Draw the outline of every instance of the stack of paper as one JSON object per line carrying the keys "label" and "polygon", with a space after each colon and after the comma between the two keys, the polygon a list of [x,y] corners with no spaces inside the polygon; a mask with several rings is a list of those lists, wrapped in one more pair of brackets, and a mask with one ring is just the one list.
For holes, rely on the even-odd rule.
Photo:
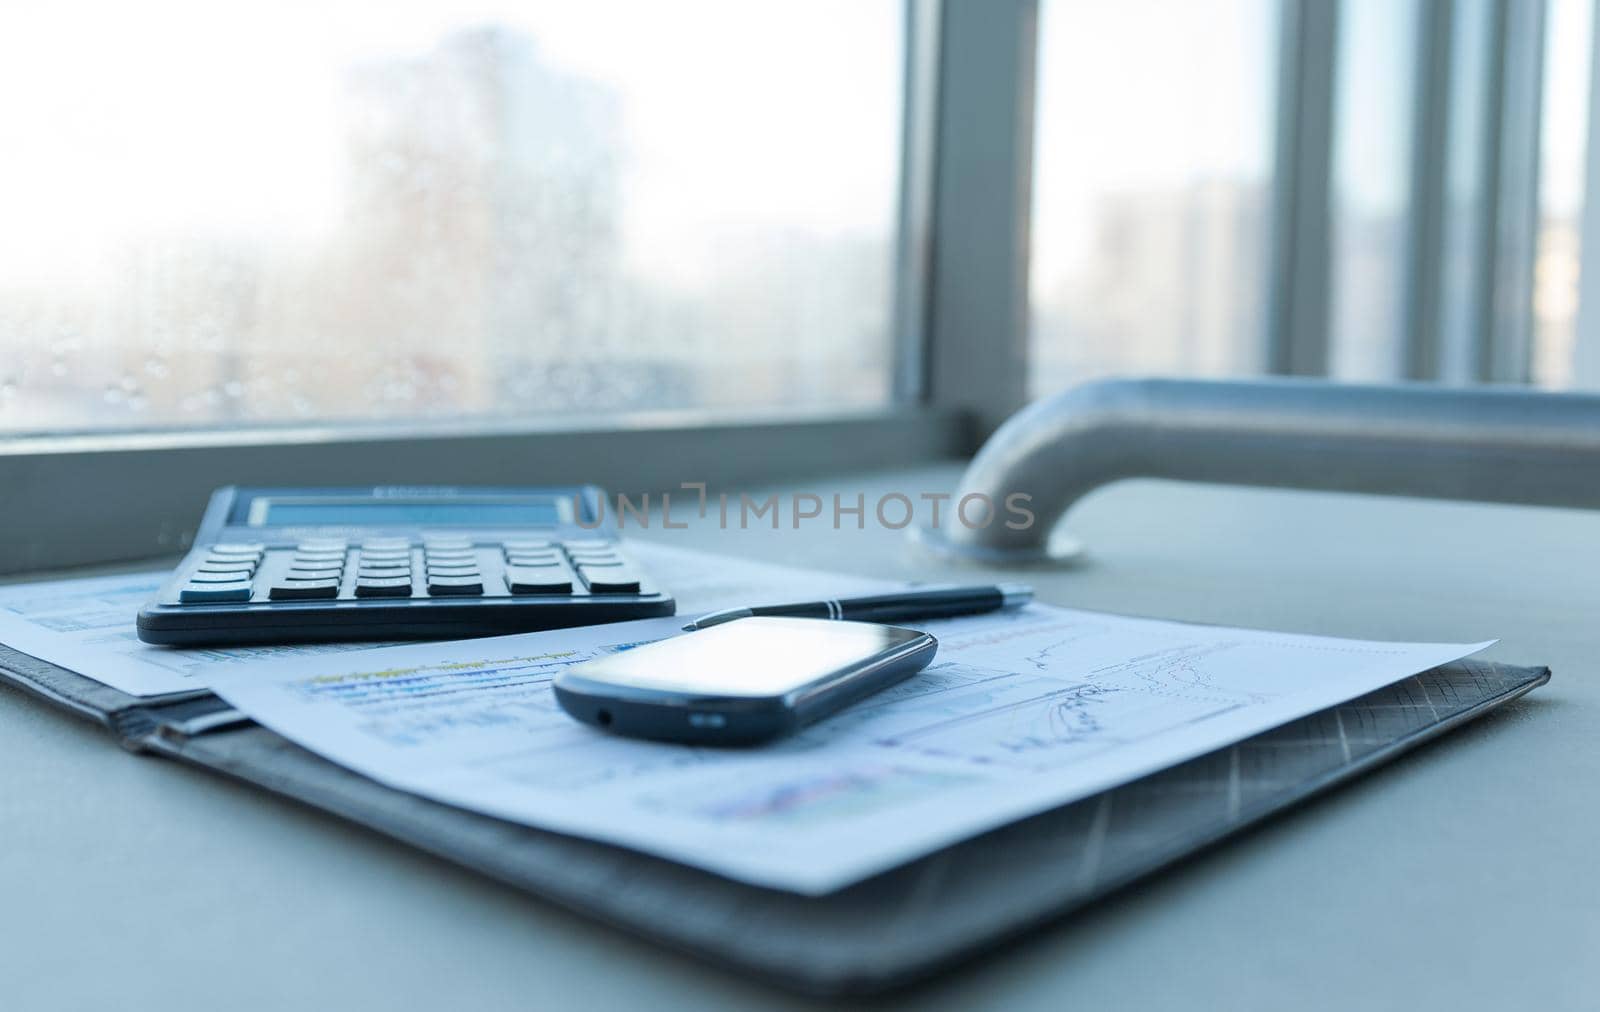
{"label": "stack of paper", "polygon": [[[522,823],[625,845],[757,884],[804,893],[823,893],[1006,822],[1087,796],[1477,651],[1488,645],[1366,642],[1135,619],[1045,606],[921,624],[941,641],[937,659],[922,674],[782,743],[745,751],[621,740],[578,724],[559,711],[548,683],[566,665],[679,633],[681,617],[485,639],[360,650],[164,651],[128,642],[138,601],[116,597],[117,584],[57,584],[19,604],[14,591],[0,599],[0,642],[113,683],[205,684],[243,712],[306,748],[391,786]],[[885,585],[636,544],[633,551],[679,596],[683,615],[728,606],[865,592]],[[167,671],[182,682],[159,681],[151,670]],[[127,615],[121,626],[106,609]]]}

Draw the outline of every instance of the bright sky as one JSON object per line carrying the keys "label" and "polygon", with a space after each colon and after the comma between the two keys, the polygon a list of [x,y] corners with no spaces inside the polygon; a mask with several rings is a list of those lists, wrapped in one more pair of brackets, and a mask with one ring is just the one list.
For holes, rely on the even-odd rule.
{"label": "bright sky", "polygon": [[894,0],[817,0],[785,5],[714,0],[613,2],[342,0],[241,5],[177,0],[61,2],[0,7],[0,216],[0,267],[14,275],[92,258],[131,235],[237,230],[262,238],[314,236],[336,222],[343,158],[337,103],[342,76],[353,63],[421,57],[454,31],[495,23],[524,31],[554,68],[601,82],[618,97],[625,137],[623,193],[626,250],[635,267],[663,281],[709,284],[716,269],[716,238],[728,233],[776,226],[823,233],[891,234],[898,161],[902,45],[900,4]]}
{"label": "bright sky", "polygon": [[1575,217],[1581,211],[1583,200],[1589,93],[1593,0],[1551,0],[1548,12],[1545,59],[1547,74],[1542,126],[1541,182],[1546,213]]}
{"label": "bright sky", "polygon": [[1034,244],[1036,278],[1051,279],[1079,270],[1088,250],[1094,205],[1103,194],[1174,189],[1202,179],[1262,180],[1269,170],[1276,8],[1272,0],[1048,0],[1041,5]]}
{"label": "bright sky", "polygon": [[[900,115],[901,8],[897,0],[551,2],[547,0],[326,0],[240,5],[203,0],[60,0],[0,6],[0,269],[16,278],[90,260],[133,235],[182,234],[195,228],[244,231],[266,242],[316,236],[336,222],[343,157],[337,108],[341,77],[353,63],[420,56],[456,30],[494,22],[523,30],[556,69],[601,81],[618,95],[626,146],[622,185],[626,254],[637,271],[689,287],[714,283],[720,237],[769,228],[887,236],[892,228]],[[1107,192],[1172,187],[1205,178],[1264,179],[1269,170],[1276,4],[1269,0],[1047,0],[1042,5],[1035,255],[1041,278],[1071,271],[1084,255],[1094,201]],[[1371,118],[1361,143],[1341,149],[1344,184],[1372,203],[1399,197],[1396,61],[1405,56],[1410,37],[1394,28],[1410,5],[1392,0],[1356,0],[1347,19],[1346,99]],[[1586,110],[1589,0],[1553,0],[1545,129],[1547,201],[1559,210],[1577,207]]]}

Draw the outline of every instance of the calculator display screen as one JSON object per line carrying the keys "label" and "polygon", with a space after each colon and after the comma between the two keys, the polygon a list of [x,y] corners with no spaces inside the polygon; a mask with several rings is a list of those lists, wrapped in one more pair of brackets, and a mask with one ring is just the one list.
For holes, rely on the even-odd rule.
{"label": "calculator display screen", "polygon": [[513,501],[357,499],[353,500],[324,499],[320,500],[270,500],[263,504],[265,509],[252,509],[252,523],[258,526],[348,526],[352,527],[465,526],[491,528],[554,527],[563,520],[560,504],[550,499]]}

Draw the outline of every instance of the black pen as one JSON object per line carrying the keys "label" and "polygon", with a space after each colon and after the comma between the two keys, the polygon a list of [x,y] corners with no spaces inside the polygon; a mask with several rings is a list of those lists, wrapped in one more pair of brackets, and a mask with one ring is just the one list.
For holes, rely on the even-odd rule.
{"label": "black pen", "polygon": [[726,609],[704,615],[684,627],[684,631],[694,631],[744,617],[757,616],[803,617],[885,623],[924,620],[974,614],[1020,606],[1032,601],[1032,588],[1022,584],[1006,583],[997,585],[957,586],[942,585],[910,589],[896,593],[779,605]]}

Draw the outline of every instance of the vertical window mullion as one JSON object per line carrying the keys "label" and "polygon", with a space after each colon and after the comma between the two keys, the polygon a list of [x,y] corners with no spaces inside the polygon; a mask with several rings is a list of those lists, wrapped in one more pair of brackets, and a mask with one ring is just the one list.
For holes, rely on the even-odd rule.
{"label": "vertical window mullion", "polygon": [[1442,282],[1440,269],[1446,199],[1446,161],[1448,149],[1452,62],[1453,0],[1426,0],[1420,5],[1411,158],[1411,170],[1403,317],[1403,377],[1414,380],[1437,380],[1440,376],[1440,316]]}
{"label": "vertical window mullion", "polygon": [[1530,375],[1533,315],[1533,275],[1538,226],[1538,193],[1544,42],[1545,0],[1501,0],[1500,30],[1495,41],[1499,49],[1498,129],[1489,142],[1499,147],[1495,185],[1489,193],[1493,202],[1493,244],[1484,248],[1491,273],[1492,301],[1489,305],[1482,364],[1482,378],[1493,381],[1526,382]]}
{"label": "vertical window mullion", "polygon": [[1340,3],[1321,0],[1287,0],[1283,7],[1280,43],[1271,235],[1270,285],[1266,335],[1268,372],[1289,375],[1326,375],[1329,361],[1329,303],[1331,184],[1335,70]]}
{"label": "vertical window mullion", "polygon": [[899,206],[895,252],[895,285],[892,321],[895,399],[903,403],[924,400],[929,393],[929,275],[932,265],[933,194],[937,127],[941,0],[905,0],[905,62]]}
{"label": "vertical window mullion", "polygon": [[976,439],[984,436],[1025,402],[1027,393],[1028,273],[1032,182],[1037,6],[1034,0],[944,0],[942,10],[929,307],[928,399],[934,406],[958,408],[971,414]]}

